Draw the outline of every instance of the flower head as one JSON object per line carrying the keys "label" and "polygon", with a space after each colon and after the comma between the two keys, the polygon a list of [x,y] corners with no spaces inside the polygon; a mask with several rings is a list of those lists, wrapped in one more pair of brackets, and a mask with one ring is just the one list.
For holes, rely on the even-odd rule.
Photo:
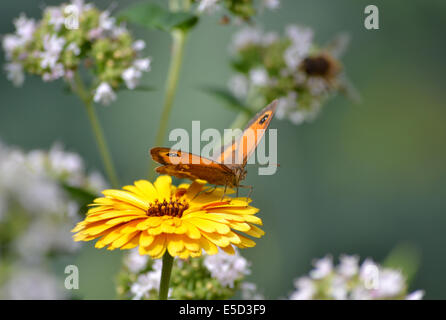
{"label": "flower head", "polygon": [[223,188],[218,188],[212,191],[203,190],[204,181],[198,180],[191,184],[182,184],[177,187],[172,185],[170,176],[160,176],[153,184],[145,180],[136,181],[134,185],[126,186],[121,190],[103,190],[104,197],[95,200],[84,221],[82,221],[73,229],[75,241],[87,241],[95,239],[99,239],[96,243],[96,248],[118,249],[131,249],[139,246],[139,253],[149,255],[153,258],[161,258],[167,250],[171,256],[184,258],[201,256],[203,249],[208,255],[216,254],[220,248],[227,253],[231,254],[235,253],[233,246],[241,248],[253,247],[256,242],[241,234],[241,232],[254,237],[260,237],[265,233],[255,225],[262,225],[262,220],[254,215],[259,210],[250,206],[246,198],[237,198],[223,197]]}
{"label": "flower head", "polygon": [[[248,104],[264,105],[266,101],[278,100],[277,119],[288,119],[296,125],[311,121],[319,114],[323,104],[326,100],[340,91],[345,92],[353,98],[355,95],[345,78],[339,58],[346,46],[348,38],[344,35],[339,36],[329,45],[321,47],[313,41],[313,30],[307,27],[290,25],[285,28],[284,36],[280,36],[273,32],[265,32],[259,28],[250,26],[242,29],[235,34],[230,49],[233,57],[232,65],[236,72],[229,85],[233,95]],[[243,87],[236,85],[235,80],[245,79]]]}
{"label": "flower head", "polygon": [[67,26],[65,11],[69,4],[65,3],[55,6],[46,7],[40,20],[27,19],[23,14],[14,21],[16,32],[4,36],[2,43],[7,62],[5,69],[8,79],[12,81],[14,85],[19,86],[24,82],[25,73],[40,75],[45,82],[61,79],[67,81],[71,88],[76,91],[73,81],[75,73],[85,65],[90,74],[90,83],[86,83],[88,89],[98,88],[95,92],[95,101],[106,104],[116,99],[115,92],[125,84],[129,89],[135,89],[138,85],[143,73],[150,71],[150,59],[141,57],[146,43],[142,40],[134,40],[132,36],[123,23],[118,22],[109,11],[101,11],[92,4],[86,4],[81,0],[74,0],[70,3],[78,8],[78,19],[74,28]]}

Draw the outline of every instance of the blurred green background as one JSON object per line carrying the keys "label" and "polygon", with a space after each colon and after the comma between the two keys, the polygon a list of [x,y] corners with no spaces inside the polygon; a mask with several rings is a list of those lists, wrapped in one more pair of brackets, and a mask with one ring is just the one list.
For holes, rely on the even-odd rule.
{"label": "blurred green background", "polygon": [[[351,34],[351,44],[343,60],[349,77],[361,93],[363,102],[357,106],[341,96],[330,101],[319,118],[313,123],[297,127],[285,121],[273,120],[271,128],[278,128],[278,172],[272,176],[257,176],[253,167],[246,182],[255,186],[254,205],[260,208],[266,234],[255,248],[241,252],[252,262],[252,274],[248,279],[257,283],[268,298],[286,297],[293,288],[292,279],[308,273],[312,259],[326,255],[354,254],[382,261],[397,244],[407,242],[416,245],[421,253],[421,265],[410,289],[426,289],[426,298],[437,299],[446,298],[446,233],[446,124],[445,90],[446,48],[443,25],[446,20],[446,1],[373,1],[380,8],[380,30],[367,31],[363,26],[364,10],[369,1],[281,0],[281,8],[275,12],[266,12],[256,20],[267,29],[282,31],[285,25],[293,23],[314,27],[317,42],[324,43],[342,30]],[[91,168],[102,168],[84,109],[76,96],[64,94],[62,82],[45,83],[39,78],[27,77],[23,89],[14,88],[4,74],[0,78],[1,107],[0,114],[0,138],[6,143],[27,149],[40,148],[47,149],[56,141],[62,141],[67,149],[80,153]],[[153,57],[153,70],[144,77],[143,84],[157,87],[155,92],[120,92],[117,101],[108,107],[97,106],[122,182],[129,183],[147,175],[148,149],[152,147],[160,116],[170,45],[170,36],[161,32],[148,32],[132,26],[135,35],[147,41],[146,53]],[[192,120],[201,120],[202,129],[213,127],[222,130],[230,125],[236,114],[199,90],[205,84],[225,86],[232,72],[229,67],[228,44],[237,26],[220,26],[217,15],[204,18],[190,36],[186,52],[170,127],[190,129]],[[95,250],[91,244],[86,244],[79,256],[67,260],[54,270],[63,277],[64,263],[78,264],[80,271],[79,298],[115,298],[113,278],[120,267],[121,253]],[[22,12],[39,19],[42,6],[62,1],[1,1],[0,35],[13,31],[12,20]],[[135,1],[104,1],[93,1],[103,10],[114,2],[120,9]]]}

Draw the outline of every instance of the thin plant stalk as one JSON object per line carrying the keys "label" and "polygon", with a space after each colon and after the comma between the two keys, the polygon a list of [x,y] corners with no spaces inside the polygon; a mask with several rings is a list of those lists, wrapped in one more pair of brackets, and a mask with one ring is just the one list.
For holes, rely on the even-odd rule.
{"label": "thin plant stalk", "polygon": [[[164,103],[160,120],[159,127],[155,140],[154,146],[162,146],[167,133],[169,119],[171,112],[176,91],[181,67],[184,53],[184,49],[187,37],[187,33],[182,30],[174,30],[172,33],[173,40],[172,55],[165,87],[165,92]],[[151,163],[149,171],[149,177],[152,181],[154,177],[154,163]]]}
{"label": "thin plant stalk", "polygon": [[107,176],[113,188],[119,188],[119,183],[114,165],[104,135],[103,130],[101,126],[96,113],[94,107],[92,96],[86,89],[80,76],[77,72],[75,75],[75,86],[74,90],[79,96],[83,102],[90,122],[91,127],[97,143]]}
{"label": "thin plant stalk", "polygon": [[169,285],[174,258],[167,252],[166,252],[163,257],[162,269],[160,285],[159,292],[159,300],[167,300],[168,297]]}

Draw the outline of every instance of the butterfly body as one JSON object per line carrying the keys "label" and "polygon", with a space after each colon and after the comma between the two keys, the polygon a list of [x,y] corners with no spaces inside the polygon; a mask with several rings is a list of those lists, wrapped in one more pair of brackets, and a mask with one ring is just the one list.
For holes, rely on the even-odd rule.
{"label": "butterfly body", "polygon": [[[162,165],[155,169],[159,174],[165,174],[176,177],[180,179],[188,179],[193,180],[200,179],[205,180],[210,184],[234,188],[241,187],[240,182],[246,178],[247,173],[246,166],[249,156],[254,152],[271,120],[274,114],[278,102],[275,100],[252,118],[238,140],[223,147],[221,152],[211,159],[183,151],[179,150],[175,150],[165,147],[156,147],[151,149],[150,152],[152,159]],[[253,135],[251,131],[256,132]]]}

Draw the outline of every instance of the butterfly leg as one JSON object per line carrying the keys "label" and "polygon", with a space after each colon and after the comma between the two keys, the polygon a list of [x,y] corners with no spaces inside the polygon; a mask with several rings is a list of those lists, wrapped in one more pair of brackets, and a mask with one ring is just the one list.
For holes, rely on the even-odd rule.
{"label": "butterfly leg", "polygon": [[221,200],[223,200],[226,194],[227,188],[227,184],[225,184],[225,186],[223,194]]}
{"label": "butterfly leg", "polygon": [[[249,192],[246,198],[247,202],[248,200],[252,194],[253,190],[253,186],[249,185],[251,186],[243,185],[239,185],[239,187],[249,189]],[[238,194],[237,195],[238,197]]]}
{"label": "butterfly leg", "polygon": [[210,189],[204,190],[205,195],[206,194],[210,194],[214,192],[217,188],[217,186],[213,186],[213,187],[208,188]]}
{"label": "butterfly leg", "polygon": [[210,194],[215,191],[215,189],[218,187],[214,186],[212,187],[210,187],[207,189],[199,191],[193,198],[192,200],[193,200],[199,196],[199,195],[204,194]]}

